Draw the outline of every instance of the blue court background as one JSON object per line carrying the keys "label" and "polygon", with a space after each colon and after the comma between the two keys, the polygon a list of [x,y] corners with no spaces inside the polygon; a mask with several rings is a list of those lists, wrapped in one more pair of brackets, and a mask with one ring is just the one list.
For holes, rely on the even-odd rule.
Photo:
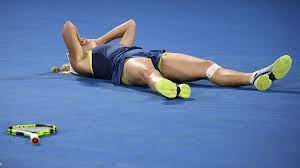
{"label": "blue court background", "polygon": [[[232,167],[257,168],[276,167],[296,168],[300,166],[300,116],[299,112],[300,84],[299,75],[300,31],[300,1],[285,0],[221,1],[175,0],[171,1],[163,0],[144,1],[140,0],[86,1],[22,1],[10,0],[1,2],[0,9],[0,130],[0,168],[31,168],[38,167],[53,168],[77,167],[100,168],[149,168],[156,167],[167,168]],[[49,67],[66,63],[65,54],[66,50],[61,35],[62,26],[65,21],[70,20],[78,27],[82,35],[95,38],[130,18],[136,19],[137,27],[136,44],[149,49],[159,49],[164,48],[170,51],[185,53],[213,60],[225,67],[248,72],[266,66],[285,53],[292,55],[294,61],[291,71],[286,78],[275,83],[270,90],[262,93],[257,91],[252,87],[230,88],[219,88],[205,81],[192,82],[192,97],[188,100],[169,100],[151,93],[147,88],[113,86],[110,82],[68,75],[49,74]],[[5,131],[9,125],[22,123],[55,123],[58,127],[58,134],[43,138],[40,146],[32,146],[26,138],[8,136]]]}

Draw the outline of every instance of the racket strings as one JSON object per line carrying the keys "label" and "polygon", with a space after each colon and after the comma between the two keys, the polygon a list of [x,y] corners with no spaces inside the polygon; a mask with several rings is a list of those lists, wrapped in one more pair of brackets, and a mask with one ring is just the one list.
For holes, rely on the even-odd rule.
{"label": "racket strings", "polygon": [[33,132],[31,133],[45,131],[50,131],[50,128],[48,127],[35,127],[27,128],[29,127],[25,128],[27,127],[23,128],[17,128],[14,130],[20,131]]}

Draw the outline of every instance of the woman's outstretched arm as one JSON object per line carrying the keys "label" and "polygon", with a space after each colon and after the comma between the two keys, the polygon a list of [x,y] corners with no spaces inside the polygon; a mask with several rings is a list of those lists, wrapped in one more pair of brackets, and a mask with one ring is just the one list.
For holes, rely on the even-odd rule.
{"label": "woman's outstretched arm", "polygon": [[136,25],[134,20],[132,19],[116,27],[104,35],[97,39],[96,40],[97,45],[101,45],[109,42],[117,38],[121,38],[120,44],[126,46],[131,47],[134,43],[135,34],[136,30]]}

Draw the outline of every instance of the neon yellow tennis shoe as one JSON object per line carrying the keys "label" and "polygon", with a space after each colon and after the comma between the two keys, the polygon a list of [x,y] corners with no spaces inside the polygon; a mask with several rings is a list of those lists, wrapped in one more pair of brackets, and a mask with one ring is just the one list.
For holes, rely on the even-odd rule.
{"label": "neon yellow tennis shoe", "polygon": [[167,79],[162,79],[158,81],[157,81],[155,85],[155,89],[162,95],[166,97],[171,99],[174,98],[178,97],[186,99],[190,97],[191,93],[191,89],[189,85],[185,84],[182,84],[178,85],[175,83]]}
{"label": "neon yellow tennis shoe", "polygon": [[287,75],[291,68],[292,64],[292,58],[288,55],[284,55],[279,58],[271,65],[265,68],[258,71],[254,72],[252,77],[254,82],[253,83],[256,88],[261,91],[263,91],[269,89],[271,86],[273,81],[276,80],[281,79],[285,76]]}

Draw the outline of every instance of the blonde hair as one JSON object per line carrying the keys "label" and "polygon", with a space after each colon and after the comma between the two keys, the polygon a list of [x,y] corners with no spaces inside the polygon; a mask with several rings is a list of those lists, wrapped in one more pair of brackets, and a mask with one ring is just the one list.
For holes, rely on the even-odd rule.
{"label": "blonde hair", "polygon": [[[71,67],[70,62],[67,63],[60,66],[54,66],[51,68],[51,72],[56,73],[70,73],[71,71]],[[66,55],[69,61],[69,54],[67,51]]]}
{"label": "blonde hair", "polygon": [[56,73],[71,73],[71,68],[70,63],[65,63],[67,64],[64,64],[60,66],[54,66],[51,68],[51,72]]}
{"label": "blonde hair", "polygon": [[51,68],[51,72],[56,73],[69,73],[78,74],[72,67],[69,60],[69,53],[67,52],[66,54],[68,61],[69,62],[60,66],[54,66]]}

